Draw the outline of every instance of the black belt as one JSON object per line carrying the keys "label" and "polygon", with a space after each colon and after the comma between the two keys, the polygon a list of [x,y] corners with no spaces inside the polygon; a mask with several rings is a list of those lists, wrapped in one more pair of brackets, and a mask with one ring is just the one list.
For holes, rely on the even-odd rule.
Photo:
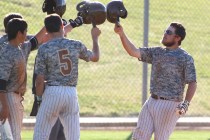
{"label": "black belt", "polygon": [[152,94],[151,93],[151,97],[154,99],[156,99],[167,100],[169,99],[162,97],[157,96],[159,95]]}
{"label": "black belt", "polygon": [[47,86],[64,86],[73,87],[77,87],[74,85],[51,85],[47,84]]}

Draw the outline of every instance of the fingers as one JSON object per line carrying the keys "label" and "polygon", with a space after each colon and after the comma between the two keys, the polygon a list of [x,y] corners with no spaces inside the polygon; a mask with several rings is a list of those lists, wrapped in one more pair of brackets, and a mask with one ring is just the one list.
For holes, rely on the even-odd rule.
{"label": "fingers", "polygon": [[92,35],[95,36],[99,36],[101,34],[101,30],[97,27],[93,27],[91,31]]}
{"label": "fingers", "polygon": [[118,34],[122,33],[123,31],[123,29],[121,25],[119,24],[121,23],[116,23],[114,29],[114,31]]}
{"label": "fingers", "polygon": [[185,114],[186,113],[185,109],[181,108],[176,108],[176,115],[180,116]]}

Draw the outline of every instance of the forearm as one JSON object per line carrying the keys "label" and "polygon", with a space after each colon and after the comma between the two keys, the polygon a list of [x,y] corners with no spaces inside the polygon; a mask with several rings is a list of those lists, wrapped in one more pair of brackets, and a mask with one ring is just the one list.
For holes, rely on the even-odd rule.
{"label": "forearm", "polygon": [[195,93],[197,87],[197,83],[195,82],[190,83],[188,84],[188,88],[186,92],[185,101],[186,99],[189,103],[191,101]]}
{"label": "forearm", "polygon": [[125,33],[121,33],[123,34],[120,34],[120,38],[123,46],[127,53],[131,56],[135,57],[140,58],[140,52],[139,51],[134,45],[128,38]]}
{"label": "forearm", "polygon": [[36,95],[38,96],[42,96],[44,91],[45,85],[44,80],[44,76],[40,75],[38,75],[36,79]]}
{"label": "forearm", "polygon": [[93,51],[93,56],[91,60],[91,61],[96,62],[99,60],[100,53],[99,48],[98,38],[94,38],[96,39],[93,39],[93,46],[92,53]]}
{"label": "forearm", "polygon": [[72,31],[71,30],[74,28],[69,24],[68,23],[65,27],[64,25],[64,33],[66,37],[68,33]]}
{"label": "forearm", "polygon": [[38,42],[38,44],[44,43],[43,42],[43,38],[45,37],[46,33],[46,28],[44,26],[35,36]]}

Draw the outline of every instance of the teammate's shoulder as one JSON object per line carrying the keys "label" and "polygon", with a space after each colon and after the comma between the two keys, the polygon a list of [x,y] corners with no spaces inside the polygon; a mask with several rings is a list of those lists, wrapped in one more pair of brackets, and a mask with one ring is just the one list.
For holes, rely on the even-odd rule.
{"label": "teammate's shoulder", "polygon": [[81,40],[71,39],[67,39],[71,42],[76,43],[82,43]]}
{"label": "teammate's shoulder", "polygon": [[4,35],[0,37],[0,44],[4,44],[6,42],[7,44],[8,40],[8,36],[6,35]]}
{"label": "teammate's shoulder", "polygon": [[182,55],[191,56],[189,52],[188,52],[184,49],[183,48],[179,48],[179,49],[182,54]]}
{"label": "teammate's shoulder", "polygon": [[191,54],[182,48],[179,49],[180,53],[180,57],[181,56],[183,60],[192,61],[193,61],[193,58]]}
{"label": "teammate's shoulder", "polygon": [[72,39],[66,39],[69,40],[65,43],[71,46],[76,46],[78,47],[81,46],[79,47],[84,46],[82,42],[83,41]]}

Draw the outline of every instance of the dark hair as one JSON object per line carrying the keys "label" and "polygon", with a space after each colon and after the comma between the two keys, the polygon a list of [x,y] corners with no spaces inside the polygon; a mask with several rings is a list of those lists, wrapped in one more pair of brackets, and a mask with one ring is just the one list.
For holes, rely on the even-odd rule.
{"label": "dark hair", "polygon": [[11,13],[7,14],[4,18],[4,22],[3,20],[4,24],[5,32],[6,34],[7,32],[6,28],[9,21],[14,18],[18,18],[22,19],[23,18],[21,14],[17,13]]}
{"label": "dark hair", "polygon": [[169,25],[175,28],[175,34],[181,37],[181,40],[177,43],[179,43],[180,46],[181,44],[181,43],[184,39],[186,35],[186,32],[184,27],[181,23],[173,22]]}
{"label": "dark hair", "polygon": [[44,22],[47,32],[51,33],[55,32],[59,32],[60,31],[60,27],[62,24],[62,20],[58,14],[51,14],[49,15],[45,18]]}
{"label": "dark hair", "polygon": [[18,18],[14,18],[10,20],[7,25],[6,30],[7,28],[8,39],[9,41],[15,38],[16,38],[18,32],[21,31],[19,32],[24,33],[25,30],[27,30],[27,26],[28,26],[26,21],[23,19]]}

